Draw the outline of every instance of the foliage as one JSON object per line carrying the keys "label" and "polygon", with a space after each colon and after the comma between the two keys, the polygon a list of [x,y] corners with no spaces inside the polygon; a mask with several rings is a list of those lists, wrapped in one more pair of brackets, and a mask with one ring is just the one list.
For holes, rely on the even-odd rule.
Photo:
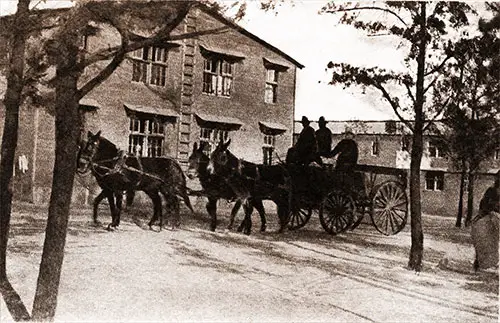
{"label": "foliage", "polygon": [[500,18],[499,5],[493,4],[487,8],[497,13],[490,21],[480,20],[479,27],[481,34],[470,39],[462,40],[457,46],[461,54],[456,56],[456,63],[451,65],[451,74],[449,78],[449,85],[455,100],[446,113],[446,123],[448,130],[445,135],[455,160],[464,165],[472,172],[478,170],[482,161],[490,157],[492,152],[500,146],[500,40],[498,33],[500,29]]}
{"label": "foliage", "polygon": [[[363,88],[371,87],[379,91],[384,99],[388,102],[399,119],[411,129],[414,127],[407,121],[414,117],[414,106],[416,102],[416,60],[419,50],[418,46],[420,42],[419,27],[421,17],[419,11],[420,6],[418,2],[401,2],[391,1],[384,4],[350,3],[339,4],[332,2],[323,8],[323,13],[330,13],[343,12],[340,22],[368,32],[373,35],[381,34],[391,38],[398,47],[406,47],[406,57],[404,61],[407,71],[403,72],[396,72],[376,67],[358,67],[343,63],[330,62],[328,66],[332,72],[331,84],[341,84],[345,87],[358,86]],[[467,36],[466,27],[469,21],[469,15],[476,11],[466,3],[446,2],[439,2],[434,4],[426,18],[425,40],[428,45],[426,51],[425,74],[426,84],[424,90],[424,95],[435,98],[429,101],[424,108],[424,119],[431,121],[442,115],[449,97],[445,91],[448,87],[445,77],[447,64],[457,53],[456,45],[453,40],[457,33]],[[384,21],[370,21],[371,17],[362,12],[371,10],[384,13]]]}

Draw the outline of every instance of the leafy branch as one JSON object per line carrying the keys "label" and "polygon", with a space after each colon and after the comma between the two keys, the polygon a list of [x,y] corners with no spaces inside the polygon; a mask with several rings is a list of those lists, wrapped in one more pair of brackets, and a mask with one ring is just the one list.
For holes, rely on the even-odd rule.
{"label": "leafy branch", "polygon": [[413,131],[413,125],[401,115],[399,101],[397,98],[393,98],[386,89],[385,83],[386,84],[390,82],[399,83],[403,83],[407,86],[408,90],[411,82],[407,74],[389,73],[383,69],[375,68],[363,68],[355,67],[351,65],[342,63],[336,64],[329,62],[328,68],[332,69],[332,79],[330,84],[342,84],[346,87],[349,87],[353,85],[371,86],[379,90],[384,98],[388,101],[397,117],[410,129]]}

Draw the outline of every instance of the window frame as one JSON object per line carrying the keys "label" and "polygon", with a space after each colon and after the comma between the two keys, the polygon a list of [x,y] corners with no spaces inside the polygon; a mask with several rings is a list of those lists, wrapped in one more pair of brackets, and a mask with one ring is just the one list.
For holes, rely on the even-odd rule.
{"label": "window frame", "polygon": [[401,139],[401,141],[400,150],[403,151],[410,152],[411,143],[410,140],[410,136],[406,135],[403,135]]}
{"label": "window frame", "polygon": [[234,78],[235,64],[221,56],[211,56],[209,57],[203,57],[203,68],[202,89],[202,93],[207,95],[219,97],[229,98],[232,96],[234,85]]}
{"label": "window frame", "polygon": [[273,163],[273,154],[275,149],[276,137],[278,135],[264,134],[263,141],[262,149],[263,151],[263,164],[266,165],[272,165]]}
{"label": "window frame", "polygon": [[217,127],[213,128],[204,127],[200,127],[199,142],[203,142],[207,143],[203,146],[205,147],[204,152],[208,155],[210,155],[217,145],[221,139],[225,142],[229,139],[229,130],[222,129]]}
{"label": "window frame", "polygon": [[447,156],[445,150],[441,144],[435,140],[432,140],[432,139],[428,141],[427,150],[430,158],[446,158]]}
{"label": "window frame", "polygon": [[[267,104],[274,104],[278,103],[278,89],[279,77],[280,71],[276,68],[270,67],[266,67],[266,79],[265,83],[264,102]],[[270,78],[270,72],[273,72],[272,76]]]}
{"label": "window frame", "polygon": [[167,48],[156,46],[148,46],[136,50],[131,53],[132,69],[132,82],[138,83],[142,83],[159,87],[165,87],[167,83],[168,57],[168,52]]}
{"label": "window frame", "polygon": [[[152,116],[138,116],[134,114],[129,116],[129,120],[128,151],[129,153],[139,157],[146,157],[157,158],[165,155],[165,147],[167,122],[163,121],[159,118]],[[138,145],[141,147],[139,154],[136,149]]]}
{"label": "window frame", "polygon": [[372,141],[371,150],[371,156],[373,156],[378,157],[380,154],[380,142],[378,137],[377,137]]}
{"label": "window frame", "polygon": [[[431,191],[440,192],[444,191],[444,172],[442,171],[427,171],[425,177],[425,190],[427,191]],[[428,184],[432,183],[432,185]]]}

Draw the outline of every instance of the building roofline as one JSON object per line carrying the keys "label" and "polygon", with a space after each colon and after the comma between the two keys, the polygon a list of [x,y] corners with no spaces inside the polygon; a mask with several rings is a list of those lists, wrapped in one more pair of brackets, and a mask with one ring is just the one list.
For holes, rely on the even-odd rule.
{"label": "building roofline", "polygon": [[247,30],[233,21],[229,18],[225,16],[213,9],[199,2],[196,6],[208,14],[212,15],[213,17],[226,24],[237,30],[237,31],[254,40],[275,52],[276,53],[285,58],[301,69],[305,67],[305,66],[281,50],[262,39]]}
{"label": "building roofline", "polygon": [[[198,2],[198,3],[193,6],[202,10],[208,14],[212,16],[223,23],[228,25],[244,35],[254,40],[268,48],[286,59],[291,62],[299,68],[304,68],[305,66],[278,48],[272,45],[255,35],[250,32],[227,17],[218,12],[214,9],[204,4]],[[73,7],[66,7],[62,8],[35,9],[31,12],[38,15],[42,14],[63,13],[70,10]],[[0,17],[0,22],[4,22],[13,17],[13,14]]]}

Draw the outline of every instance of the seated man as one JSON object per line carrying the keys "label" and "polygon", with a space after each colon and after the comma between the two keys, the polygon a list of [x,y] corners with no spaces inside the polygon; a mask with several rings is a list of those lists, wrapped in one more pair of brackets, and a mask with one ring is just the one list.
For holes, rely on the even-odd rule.
{"label": "seated man", "polygon": [[310,122],[307,117],[303,116],[301,121],[303,128],[294,147],[290,148],[287,153],[286,161],[287,165],[291,163],[301,165],[308,165],[314,161],[321,165],[322,163],[320,158],[318,154],[318,150],[316,138],[314,129],[310,126]]}
{"label": "seated man", "polygon": [[315,133],[317,141],[318,148],[318,152],[320,156],[324,156],[330,153],[331,149],[332,137],[332,133],[330,129],[326,127],[327,122],[323,116],[322,115],[319,119],[318,124],[319,128]]}
{"label": "seated man", "polygon": [[357,165],[358,157],[358,148],[356,143],[353,138],[354,138],[354,134],[349,129],[345,133],[344,138],[337,144],[333,150],[324,156],[330,158],[334,157],[338,155],[335,169],[339,170],[350,171]]}

